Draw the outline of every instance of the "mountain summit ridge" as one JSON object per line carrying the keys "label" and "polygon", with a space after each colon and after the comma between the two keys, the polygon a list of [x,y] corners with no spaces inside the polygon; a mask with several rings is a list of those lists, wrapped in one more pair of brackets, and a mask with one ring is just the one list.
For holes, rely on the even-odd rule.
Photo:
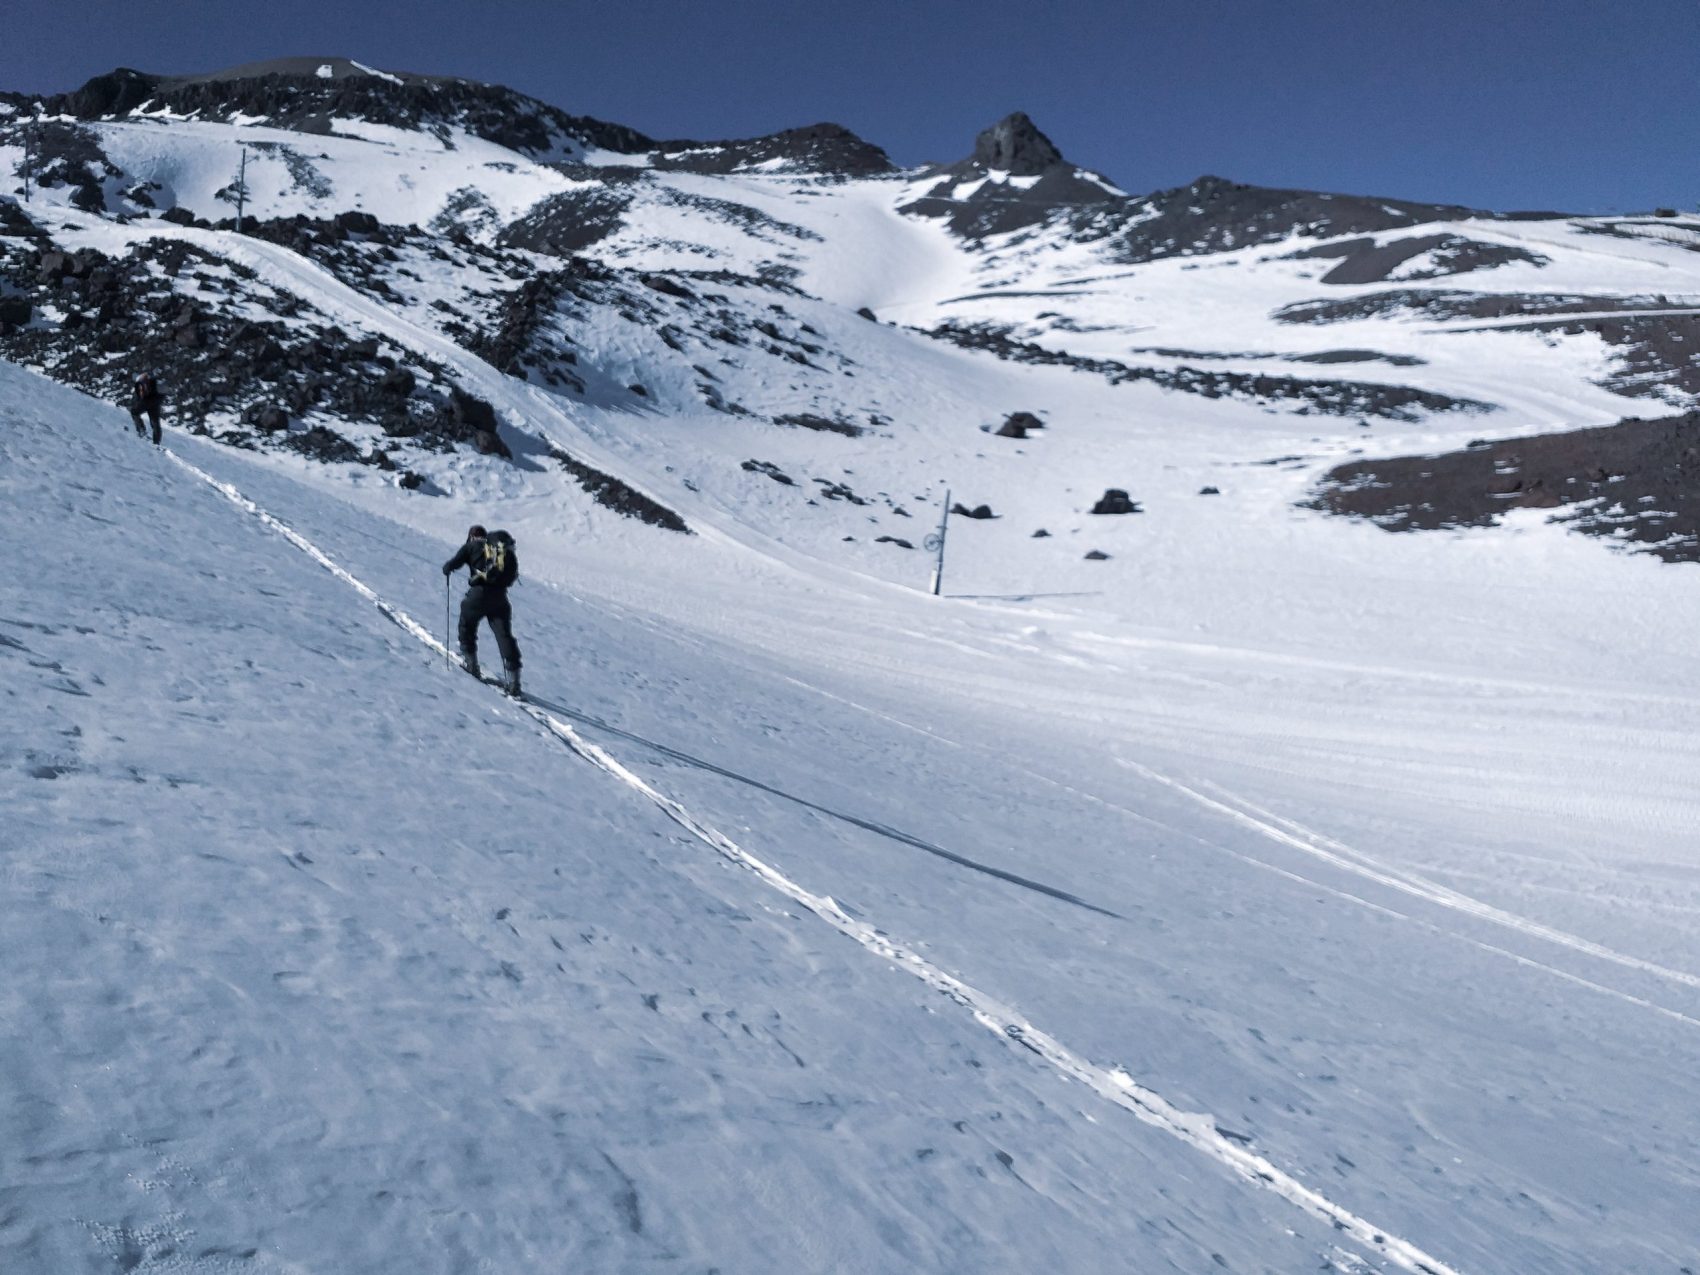
{"label": "mountain summit ridge", "polygon": [[1062,153],[1025,112],[1015,111],[977,135],[972,161],[990,170],[1000,170],[1019,177],[1038,176],[1064,161]]}
{"label": "mountain summit ridge", "polygon": [[[905,169],[841,123],[819,123],[734,142],[662,141],[472,80],[391,73],[348,58],[294,58],[172,78],[121,68],[49,104],[0,100],[0,170],[30,178],[0,209],[0,353],[109,397],[141,366],[162,372],[182,420],[247,445],[430,477],[438,451],[526,456],[528,419],[469,399],[440,342],[627,430],[629,418],[706,421],[704,439],[753,421],[851,439],[900,437],[905,385],[930,378],[942,344],[984,359],[1260,410],[1386,423],[1509,410],[1540,426],[1551,420],[1516,405],[1580,395],[1594,425],[1622,414],[1627,395],[1688,409],[1700,394],[1700,298],[1691,255],[1700,233],[1686,218],[1558,220],[1531,226],[1469,208],[1248,185],[1214,177],[1139,196],[1074,163],[1024,110],[990,123],[956,163]],[[1500,339],[1465,325],[1514,323],[1542,334],[1530,377],[1565,387],[1528,398],[1467,366]],[[979,374],[966,376],[944,420],[994,412],[980,401]],[[784,473],[764,438],[739,474]],[[1595,344],[1588,364],[1543,353],[1574,336]],[[355,290],[364,309],[325,300],[334,284]],[[1436,349],[1414,324],[1454,324]],[[1043,420],[1030,404],[995,404],[998,421],[1021,411]]]}

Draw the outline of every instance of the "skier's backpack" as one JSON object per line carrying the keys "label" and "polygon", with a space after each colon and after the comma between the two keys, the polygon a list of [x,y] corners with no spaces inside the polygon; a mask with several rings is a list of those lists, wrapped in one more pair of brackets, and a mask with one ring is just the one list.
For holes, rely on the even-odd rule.
{"label": "skier's backpack", "polygon": [[469,580],[472,585],[481,586],[510,587],[518,578],[517,550],[513,537],[504,530],[495,530],[487,535],[469,565]]}

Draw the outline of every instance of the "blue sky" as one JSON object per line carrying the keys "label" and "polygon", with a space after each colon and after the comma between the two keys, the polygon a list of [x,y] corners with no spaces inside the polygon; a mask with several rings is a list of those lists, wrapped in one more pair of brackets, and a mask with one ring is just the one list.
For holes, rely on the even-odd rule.
{"label": "blue sky", "polygon": [[1069,157],[1138,192],[1180,184],[1206,172],[1249,182],[1512,208],[1611,211],[1700,203],[1700,0],[1404,0],[1197,0],[1181,3],[866,0],[853,4],[657,0],[384,4],[286,0],[257,5],[217,0],[5,0],[0,87],[31,92],[65,90],[119,64],[162,73],[200,71],[277,56],[342,54],[380,66],[503,82],[571,111],[627,124],[658,137],[741,137],[821,120],[841,122],[908,163],[963,156],[978,130],[1013,109],[1026,109]]}

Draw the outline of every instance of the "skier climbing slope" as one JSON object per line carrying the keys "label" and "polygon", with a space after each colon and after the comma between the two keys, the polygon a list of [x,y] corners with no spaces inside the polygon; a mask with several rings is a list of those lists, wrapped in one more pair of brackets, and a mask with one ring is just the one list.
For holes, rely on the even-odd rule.
{"label": "skier climbing slope", "polygon": [[512,614],[507,592],[518,578],[517,552],[512,536],[504,530],[488,533],[481,524],[470,527],[466,541],[458,552],[442,566],[445,580],[462,567],[468,568],[469,584],[461,604],[458,634],[464,667],[474,678],[481,677],[477,653],[477,627],[482,620],[489,623],[502,659],[504,672],[502,684],[508,695],[520,695],[521,652],[511,630]]}

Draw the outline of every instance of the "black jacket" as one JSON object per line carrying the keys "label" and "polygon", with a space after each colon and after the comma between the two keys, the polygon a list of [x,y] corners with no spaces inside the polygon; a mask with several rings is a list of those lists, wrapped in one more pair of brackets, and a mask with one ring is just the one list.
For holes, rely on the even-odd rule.
{"label": "black jacket", "polygon": [[446,576],[461,568],[469,565],[477,555],[481,555],[485,542],[483,538],[474,537],[468,539],[465,543],[442,567],[443,574]]}
{"label": "black jacket", "polygon": [[505,594],[509,582],[498,579],[479,578],[484,565],[484,552],[486,544],[492,540],[506,548],[509,555],[513,554],[513,540],[505,532],[497,531],[491,537],[470,537],[457,553],[442,566],[445,577],[464,566],[469,568],[469,589],[486,589],[499,590]]}
{"label": "black jacket", "polygon": [[157,408],[162,402],[162,394],[156,381],[148,376],[137,377],[134,384],[130,401],[137,407],[146,408]]}

